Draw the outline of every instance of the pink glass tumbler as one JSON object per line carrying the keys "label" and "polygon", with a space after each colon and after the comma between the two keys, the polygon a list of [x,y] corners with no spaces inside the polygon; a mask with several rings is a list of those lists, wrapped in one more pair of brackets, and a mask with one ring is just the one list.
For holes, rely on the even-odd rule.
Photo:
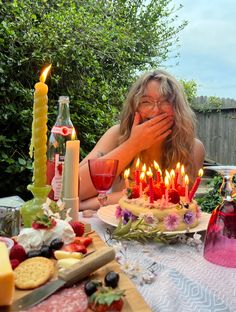
{"label": "pink glass tumbler", "polygon": [[236,204],[231,196],[232,191],[231,182],[231,176],[225,176],[224,181],[221,188],[221,194],[225,197],[222,203],[216,207],[211,216],[208,226],[205,238],[204,249],[204,258],[209,261],[215,264],[227,267],[236,267]]}

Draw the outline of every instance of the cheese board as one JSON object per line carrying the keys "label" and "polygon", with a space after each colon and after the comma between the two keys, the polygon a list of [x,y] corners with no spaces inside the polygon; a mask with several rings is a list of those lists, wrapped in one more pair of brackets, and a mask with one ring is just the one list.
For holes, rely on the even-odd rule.
{"label": "cheese board", "polygon": [[[119,273],[120,277],[119,284],[119,289],[124,289],[125,291],[124,305],[122,311],[127,312],[133,312],[131,311],[140,312],[149,312],[152,310],[148,306],[143,297],[142,297],[133,283],[122,271],[118,263],[114,260],[113,260],[99,269],[90,276],[89,279],[104,280],[105,275],[110,271],[114,271]],[[93,238],[93,243],[88,247],[88,252],[96,250],[100,250],[105,247],[105,244],[97,234],[98,233],[94,232],[89,235]],[[16,289],[14,299],[16,300],[23,297],[33,291],[26,290],[20,290]],[[77,289],[76,288],[69,288],[69,292],[70,290],[73,296],[73,289],[76,293]],[[57,274],[56,272],[53,278],[54,280]],[[80,300],[79,296],[75,299]],[[73,300],[72,296],[70,300]],[[60,290],[58,293],[60,294]],[[91,310],[86,310],[89,311]]]}

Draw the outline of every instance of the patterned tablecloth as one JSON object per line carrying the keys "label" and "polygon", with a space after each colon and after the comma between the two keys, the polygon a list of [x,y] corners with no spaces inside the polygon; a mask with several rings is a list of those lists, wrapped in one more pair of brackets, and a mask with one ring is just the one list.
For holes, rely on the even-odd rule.
{"label": "patterned tablecloth", "polygon": [[[215,265],[207,261],[203,257],[203,251],[201,247],[198,251],[195,247],[189,246],[185,244],[171,245],[166,245],[154,243],[143,244],[134,241],[122,243],[121,251],[117,253],[119,262],[123,268],[132,279],[140,292],[153,311],[160,312],[191,312],[195,311],[200,312],[236,312],[236,268],[227,268]],[[107,240],[108,236],[105,230],[110,227],[95,216],[92,218],[80,219],[91,224],[93,229],[100,235],[103,240]]]}

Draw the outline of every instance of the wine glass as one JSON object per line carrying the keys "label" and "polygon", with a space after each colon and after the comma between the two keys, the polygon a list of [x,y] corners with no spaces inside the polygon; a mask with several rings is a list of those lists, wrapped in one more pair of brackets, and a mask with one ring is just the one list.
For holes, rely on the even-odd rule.
{"label": "wine glass", "polygon": [[204,247],[204,258],[209,261],[216,264],[228,267],[236,267],[236,203],[231,196],[233,189],[232,177],[236,172],[236,166],[211,166],[203,168],[218,171],[223,177],[223,182],[220,191],[223,197],[223,201],[213,210],[208,226],[205,238]]}
{"label": "wine glass", "polygon": [[92,182],[94,186],[98,192],[98,198],[100,205],[100,207],[104,206],[107,199],[107,192],[111,187],[113,183],[116,176],[119,161],[114,159],[106,159],[98,158],[96,159],[90,159],[88,160],[90,175]]}

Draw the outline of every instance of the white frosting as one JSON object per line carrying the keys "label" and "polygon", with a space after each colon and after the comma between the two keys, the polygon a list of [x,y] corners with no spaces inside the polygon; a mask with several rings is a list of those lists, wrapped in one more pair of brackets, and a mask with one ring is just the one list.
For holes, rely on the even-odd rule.
{"label": "white frosting", "polygon": [[54,238],[59,238],[65,243],[63,244],[68,244],[72,242],[74,240],[75,234],[72,228],[69,223],[63,220],[57,219],[55,219],[57,223],[56,224],[52,229],[42,229],[36,230],[32,228],[26,228],[22,229],[16,239],[19,244],[23,246],[27,253],[30,250],[38,250],[44,244],[49,245]]}

